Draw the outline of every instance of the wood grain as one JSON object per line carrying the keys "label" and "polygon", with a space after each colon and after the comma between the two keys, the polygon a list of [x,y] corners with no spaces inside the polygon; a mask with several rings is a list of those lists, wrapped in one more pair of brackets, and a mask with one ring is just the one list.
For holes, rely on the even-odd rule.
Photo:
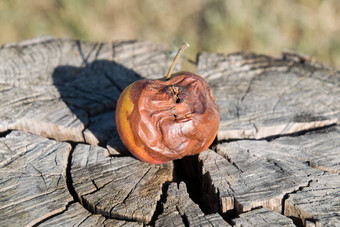
{"label": "wood grain", "polygon": [[288,227],[292,227],[296,226],[294,225],[292,220],[269,209],[265,208],[259,208],[261,209],[256,209],[240,215],[240,217],[233,220],[234,225],[235,227],[239,227],[244,226],[242,227],[253,226],[275,226],[279,227],[283,226]]}
{"label": "wood grain", "polygon": [[167,195],[166,203],[164,205],[164,210],[162,214],[158,218],[156,222],[156,226],[231,226],[218,214],[213,214],[205,215],[201,210],[197,204],[196,204],[190,199],[184,182],[181,182],[178,186],[177,183],[171,183],[168,190]]}
{"label": "wood grain", "polygon": [[329,173],[323,173],[313,178],[308,187],[304,187],[303,189],[289,195],[288,199],[285,202],[284,214],[289,217],[293,217],[299,220],[305,225],[313,223],[316,226],[336,226],[340,225],[340,178],[339,174]]}
{"label": "wood grain", "polygon": [[[294,53],[284,53],[280,58],[250,53],[221,54],[203,53],[198,56],[197,72],[207,80],[211,87],[221,112],[221,122],[216,141],[211,148],[199,155],[161,165],[143,163],[132,157],[120,140],[115,127],[115,104],[122,90],[133,81],[144,78],[159,78],[166,75],[173,57],[167,45],[136,41],[127,41],[108,43],[85,42],[66,38],[42,37],[36,39],[5,45],[0,48],[0,226],[40,225],[45,226],[207,226],[271,226],[275,225],[338,226],[339,221],[340,125],[340,74],[338,70],[311,61]],[[175,71],[180,69],[181,64],[177,64]]]}
{"label": "wood grain", "polygon": [[150,222],[153,216],[156,211],[156,207],[162,193],[163,186],[172,180],[173,165],[170,163],[162,165],[154,165],[142,162],[132,157],[110,157],[108,150],[100,147],[87,145],[77,145],[72,155],[71,174],[74,188],[82,204],[96,214],[102,214],[107,217],[138,221],[147,223]]}
{"label": "wood grain", "polygon": [[[207,193],[206,201],[212,201],[215,206],[213,209],[223,212],[234,210],[238,213],[242,213],[258,207],[266,207],[279,213],[286,212],[282,203],[285,197],[292,195],[294,197],[296,192],[302,189],[307,190],[312,182],[327,193],[332,194],[334,187],[330,187],[325,183],[330,177],[323,181],[318,180],[323,171],[329,171],[329,173],[338,173],[340,133],[339,126],[317,131],[294,137],[283,137],[269,142],[265,141],[246,140],[217,144],[217,153],[210,150],[204,152],[199,155],[199,160],[202,166],[202,174],[203,178],[202,187]],[[338,209],[338,201],[334,203],[328,203],[325,207],[317,206],[322,209],[321,213],[329,210]],[[311,209],[317,204],[312,202],[305,205]],[[335,182],[338,175],[332,175]]]}
{"label": "wood grain", "polygon": [[[166,45],[135,41],[131,42],[101,43],[91,43],[68,39],[56,39],[52,37],[46,37],[11,45],[5,45],[0,52],[0,90],[2,94],[1,102],[2,110],[0,114],[0,132],[14,129],[21,130],[61,141],[85,142],[91,144],[105,143],[113,137],[114,141],[117,136],[114,123],[114,112],[115,104],[122,90],[133,81],[143,78],[159,78],[165,76],[172,59]],[[111,111],[109,124],[103,128],[102,122],[96,120],[98,115],[106,112]]]}
{"label": "wood grain", "polygon": [[51,218],[38,225],[41,226],[76,226],[83,227],[92,226],[96,226],[100,227],[103,226],[122,227],[120,226],[129,227],[133,227],[137,226],[142,227],[143,225],[142,223],[134,222],[130,222],[121,220],[109,219],[106,218],[101,215],[96,215],[91,213],[78,203],[72,203],[66,211]]}
{"label": "wood grain", "polygon": [[0,138],[0,155],[1,159],[0,170],[0,190],[1,194],[0,201],[0,226],[29,226],[40,222],[52,216],[64,211],[73,199],[67,188],[65,177],[67,161],[71,146],[65,143],[60,143],[38,136],[23,132],[19,132],[13,131],[5,137]]}
{"label": "wood grain", "polygon": [[277,58],[261,55],[242,53],[227,55],[202,53],[198,59],[197,72],[208,81],[213,90],[216,100],[221,112],[221,121],[218,136],[219,140],[240,139],[248,138],[253,139],[258,139],[281,135],[291,134],[302,131],[334,124],[339,121],[340,113],[340,79],[338,71],[321,65],[286,57]]}

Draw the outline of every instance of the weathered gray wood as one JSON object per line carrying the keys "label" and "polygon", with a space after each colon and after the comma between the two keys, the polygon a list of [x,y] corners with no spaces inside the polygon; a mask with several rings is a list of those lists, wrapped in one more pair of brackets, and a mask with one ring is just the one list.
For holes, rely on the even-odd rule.
{"label": "weathered gray wood", "polygon": [[108,43],[90,43],[67,39],[57,39],[49,37],[10,45],[6,45],[0,49],[0,91],[2,95],[1,102],[2,110],[0,114],[0,132],[16,129],[25,131],[62,141],[86,142],[92,144],[105,143],[111,138],[110,134],[116,136],[114,121],[110,120],[103,130],[103,124],[92,119],[97,115],[114,109],[117,100],[121,92],[127,85],[140,78],[148,78],[163,77],[166,73],[172,60],[169,51],[165,45],[142,42],[117,42],[112,45]]}
{"label": "weathered gray wood", "polygon": [[[212,88],[221,111],[221,122],[218,134],[219,141],[231,139],[243,139],[247,138],[256,139],[291,134],[307,130],[339,123],[340,103],[340,79],[338,71],[291,56],[286,55],[281,58],[276,58],[260,55],[239,53],[227,56],[220,54],[203,54],[199,57],[198,66],[198,73],[207,79]],[[198,159],[202,162],[202,190],[207,192],[206,201],[210,201],[212,209],[224,212],[236,210],[237,214],[262,206],[281,212],[283,198],[290,193],[308,185],[312,175],[318,173],[312,167],[327,171],[339,172],[338,128],[335,132],[325,131],[324,133],[295,138],[282,138],[271,142],[261,141],[241,141],[217,145],[217,151],[219,155],[211,153],[201,154]]]}
{"label": "weathered gray wood", "polygon": [[[255,148],[245,143],[233,142],[234,143],[221,145],[217,154],[212,151],[204,152],[198,157],[203,162],[202,170],[202,174],[210,177],[202,180],[208,181],[203,184],[213,184],[216,195],[218,191],[219,198],[217,198],[221,203],[221,211],[224,212],[234,210],[238,213],[242,213],[258,207],[266,207],[281,213],[282,205],[281,203],[284,196],[288,193],[292,192],[300,187],[307,185],[310,179],[308,176],[316,170],[310,168],[302,163],[295,162],[292,159],[290,162],[280,159],[261,157],[256,152],[267,148],[259,142]],[[259,147],[259,150],[253,151]]]}
{"label": "weathered gray wood", "polygon": [[143,225],[142,223],[122,221],[123,220],[108,219],[100,215],[95,215],[91,213],[78,203],[74,203],[70,205],[66,211],[42,222],[39,226],[47,226],[47,227],[51,226],[55,227],[56,226],[77,226],[81,227],[96,226],[100,227],[103,226],[122,227],[120,226],[128,227],[132,227],[137,226],[142,227]]}
{"label": "weathered gray wood", "polygon": [[162,214],[158,218],[156,222],[156,226],[231,226],[226,222],[222,218],[219,214],[214,214],[206,215],[202,212],[198,205],[196,204],[190,199],[184,182],[181,182],[178,186],[177,183],[171,183],[168,189],[166,202],[164,205],[164,210]]}
{"label": "weathered gray wood", "polygon": [[329,125],[339,122],[340,112],[340,77],[338,71],[324,67],[318,64],[313,64],[304,60],[289,57],[289,55],[285,55],[281,58],[274,58],[262,55],[240,53],[228,55],[202,53],[198,59],[198,73],[208,81],[213,90],[216,100],[221,112],[221,122],[218,134],[219,140],[250,138],[262,138],[295,133],[301,131]]}
{"label": "weathered gray wood", "polygon": [[301,190],[294,193],[290,194],[288,198],[285,202],[284,213],[287,216],[296,218],[302,220],[303,225],[306,225],[306,221],[313,223],[317,226],[340,226],[340,175],[332,173],[324,173],[312,179],[309,185]]}
{"label": "weathered gray wood", "polygon": [[146,223],[150,222],[156,210],[157,203],[160,199],[164,185],[172,180],[173,165],[170,163],[162,165],[154,165],[142,162],[132,157],[111,157],[108,150],[100,147],[87,145],[78,145],[72,154],[71,174],[74,188],[81,202],[87,207],[95,213],[108,217],[139,221]]}
{"label": "weathered gray wood", "polygon": [[[270,143],[273,148],[271,151],[267,149],[264,152],[266,156],[283,156],[288,159],[295,159],[306,163],[312,167],[325,171],[337,173],[340,173],[340,126],[335,126],[333,127],[324,129],[324,130],[315,131],[302,136],[292,137],[285,137],[279,138],[275,140]],[[280,147],[284,150],[275,149]]]}
{"label": "weathered gray wood", "polygon": [[292,220],[284,216],[277,213],[266,208],[262,208],[254,210],[241,214],[240,217],[233,220],[234,224],[235,227],[247,227],[256,226],[260,227],[275,226],[280,227],[282,226],[291,227],[295,226]]}
{"label": "weathered gray wood", "polygon": [[[278,212],[283,212],[283,204],[284,198],[294,192],[306,187],[309,188],[310,182],[314,182],[322,190],[326,193],[333,193],[331,189],[324,183],[318,183],[314,178],[322,173],[322,170],[338,173],[340,160],[340,133],[339,126],[322,130],[295,137],[283,137],[269,142],[265,141],[245,140],[227,143],[217,144],[217,152],[207,150],[199,155],[199,160],[202,166],[202,190],[206,192],[206,201],[216,201],[210,204],[214,210],[225,212],[234,210],[238,213],[242,213],[258,207],[266,207]],[[326,206],[328,210],[338,209],[338,201],[334,204],[328,202]],[[316,201],[304,204],[311,209],[316,205]]]}
{"label": "weathered gray wood", "polygon": [[65,143],[60,143],[38,136],[22,132],[13,131],[5,137],[0,138],[0,195],[0,226],[29,226],[40,222],[67,209],[67,206],[73,199],[68,190],[65,181],[66,167],[71,146]]}
{"label": "weathered gray wood", "polygon": [[[0,49],[0,193],[0,225],[23,225],[27,224],[56,225],[132,225],[164,225],[187,226],[210,225],[214,226],[229,225],[220,217],[228,218],[233,212],[241,216],[234,220],[237,225],[246,225],[255,220],[255,225],[278,222],[292,224],[279,213],[289,216],[294,222],[312,226],[328,225],[335,226],[339,223],[339,161],[340,121],[340,73],[336,70],[314,63],[296,55],[287,53],[280,58],[251,54],[238,53],[227,56],[222,54],[201,54],[198,59],[198,73],[207,79],[212,88],[221,111],[221,122],[215,151],[209,150],[190,160],[188,164],[198,168],[192,177],[200,180],[194,184],[200,185],[196,200],[209,214],[203,213],[199,206],[191,200],[186,188],[191,192],[195,190],[190,182],[172,183],[174,171],[177,181],[186,169],[183,161],[161,165],[150,165],[136,160],[126,151],[117,134],[114,118],[115,104],[121,91],[130,83],[141,78],[158,78],[165,75],[173,58],[165,45],[137,41],[108,43],[92,43],[48,37],[7,45]],[[60,141],[71,141],[76,142],[72,157],[70,157],[70,145],[22,132],[25,131]],[[77,196],[81,204],[74,201],[66,185],[70,186],[69,190]],[[70,178],[65,178],[66,164],[70,164]],[[301,135],[303,131],[324,127],[330,127]],[[78,142],[101,146],[85,145]]]}

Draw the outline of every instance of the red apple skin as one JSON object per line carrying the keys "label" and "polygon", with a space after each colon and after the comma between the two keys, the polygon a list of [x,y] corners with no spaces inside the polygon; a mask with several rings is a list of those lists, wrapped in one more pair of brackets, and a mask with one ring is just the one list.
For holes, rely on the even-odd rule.
{"label": "red apple skin", "polygon": [[119,97],[116,108],[116,123],[118,132],[123,143],[132,154],[139,159],[145,162],[156,164],[160,164],[173,160],[182,158],[185,156],[197,154],[207,149],[211,144],[215,138],[218,130],[220,114],[212,92],[207,82],[201,77],[193,73],[187,72],[181,72],[173,74],[169,80],[152,80],[146,79],[137,81],[128,86]]}

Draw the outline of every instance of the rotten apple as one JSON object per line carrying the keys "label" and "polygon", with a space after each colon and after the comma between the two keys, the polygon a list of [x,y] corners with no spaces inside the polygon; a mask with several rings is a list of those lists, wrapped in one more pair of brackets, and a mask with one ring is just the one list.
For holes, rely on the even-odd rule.
{"label": "rotten apple", "polygon": [[187,46],[185,43],[178,52],[172,64],[166,77],[158,80],[145,79],[134,82],[123,91],[118,100],[116,108],[116,123],[118,132],[122,141],[127,148],[134,156],[143,161],[155,164],[159,164],[202,152],[210,146],[216,136],[219,123],[219,110],[217,106],[212,92],[208,84],[202,77],[190,72],[179,72],[171,75],[172,70],[178,57]]}

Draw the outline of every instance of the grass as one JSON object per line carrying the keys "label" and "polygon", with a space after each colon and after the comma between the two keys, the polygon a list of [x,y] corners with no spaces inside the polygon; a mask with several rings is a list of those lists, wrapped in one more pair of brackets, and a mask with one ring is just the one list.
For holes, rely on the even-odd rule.
{"label": "grass", "polygon": [[84,0],[73,1],[61,0],[34,0],[30,1],[14,0],[2,0],[0,4],[0,44],[28,39],[43,35],[50,35],[58,37],[67,36],[73,38],[91,41],[105,41],[135,39],[172,44],[175,40],[178,46],[183,40],[188,42],[192,45],[186,52],[188,57],[194,59],[198,51],[230,53],[240,51],[250,51],[272,55],[279,55],[283,49],[289,49],[311,56],[320,62],[340,68],[340,0],[293,0],[277,1],[259,0],[255,1],[237,0],[189,0],[185,1],[175,0],[156,1],[148,0],[132,0],[128,1],[110,0],[100,0],[96,1]]}

